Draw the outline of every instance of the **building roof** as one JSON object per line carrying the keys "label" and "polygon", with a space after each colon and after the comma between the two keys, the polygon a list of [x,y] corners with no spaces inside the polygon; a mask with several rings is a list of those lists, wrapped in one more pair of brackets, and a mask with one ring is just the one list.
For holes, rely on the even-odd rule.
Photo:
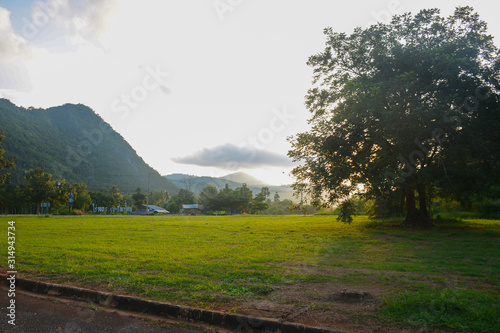
{"label": "building roof", "polygon": [[165,210],[165,208],[159,206],[153,205],[148,205],[144,204],[139,206],[140,207],[144,209],[147,207],[149,207],[150,210]]}
{"label": "building roof", "polygon": [[159,206],[153,205],[141,205],[140,204],[139,209],[144,210],[148,207],[149,207],[149,211],[151,211],[161,213],[170,213],[166,209]]}

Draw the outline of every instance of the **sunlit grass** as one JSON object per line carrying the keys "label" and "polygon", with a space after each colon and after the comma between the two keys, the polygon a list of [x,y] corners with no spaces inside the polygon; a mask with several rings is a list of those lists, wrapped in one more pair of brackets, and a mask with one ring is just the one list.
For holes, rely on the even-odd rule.
{"label": "sunlit grass", "polygon": [[[413,305],[410,295],[417,290],[422,300],[427,297],[422,288],[435,288],[430,290],[459,290],[457,300],[478,298],[478,305],[488,293],[498,308],[500,265],[500,221],[482,220],[468,220],[464,222],[443,222],[430,230],[404,229],[392,222],[375,222],[363,217],[356,217],[351,226],[341,223],[331,216],[236,216],[214,217],[18,217],[0,217],[5,236],[0,238],[0,246],[7,252],[7,221],[16,220],[16,244],[17,270],[25,277],[122,293],[138,294],[145,297],[183,302],[210,301],[222,302],[264,297],[281,285],[306,282],[339,283],[361,286],[376,284],[386,291],[385,317],[401,322],[405,312],[397,308],[421,308],[420,300]],[[446,323],[449,319],[433,320],[430,326],[454,328]],[[3,271],[7,271],[4,260],[0,266]]]}

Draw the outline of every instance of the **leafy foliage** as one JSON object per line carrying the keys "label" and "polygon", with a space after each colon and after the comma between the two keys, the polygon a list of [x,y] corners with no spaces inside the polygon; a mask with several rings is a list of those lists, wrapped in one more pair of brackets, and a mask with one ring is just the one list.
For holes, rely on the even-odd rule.
{"label": "leafy foliage", "polygon": [[261,192],[256,195],[253,201],[252,210],[257,213],[267,210],[269,208],[269,204],[265,202],[268,195],[269,195],[269,191],[267,187],[263,187]]}
{"label": "leafy foliage", "polygon": [[182,207],[182,204],[191,204],[196,203],[196,200],[194,195],[191,191],[184,189],[180,189],[178,193],[172,197],[167,207],[167,210],[171,213],[178,213]]}
{"label": "leafy foliage", "polygon": [[162,207],[166,207],[167,204],[171,198],[170,193],[167,191],[155,191],[151,191],[149,195],[149,203],[153,205],[161,206]]}
{"label": "leafy foliage", "polygon": [[26,196],[31,202],[35,204],[38,209],[42,202],[49,202],[58,197],[57,188],[56,189],[57,182],[53,180],[51,175],[38,168],[38,169],[26,171],[25,178],[26,185],[25,190]]}
{"label": "leafy foliage", "polygon": [[120,191],[116,185],[112,185],[108,189],[102,188],[97,191],[89,193],[96,207],[115,207],[121,204],[123,200]]}
{"label": "leafy foliage", "polygon": [[141,205],[145,203],[146,203],[147,195],[147,194],[142,193],[142,192],[141,188],[136,188],[135,192],[132,194],[132,198],[134,201],[134,205],[137,206]]}
{"label": "leafy foliage", "polygon": [[89,208],[90,210],[92,200],[90,195],[87,191],[87,187],[85,184],[81,183],[77,183],[73,185],[72,192],[75,196],[74,201],[72,207],[74,209],[80,210],[86,212]]}
{"label": "leafy foliage", "polygon": [[499,55],[485,24],[470,7],[460,7],[448,18],[441,18],[437,9],[423,10],[414,16],[407,14],[394,17],[391,23],[374,25],[366,29],[357,28],[351,35],[333,32],[332,28],[324,29],[327,40],[324,52],[310,57],[308,64],[314,68],[313,86],[306,97],[306,105],[312,114],[310,131],[291,138],[292,148],[288,156],[304,163],[292,170],[298,184],[309,184],[308,191],[316,202],[338,202],[356,192],[358,184],[365,184],[365,196],[388,202],[392,206],[399,203],[396,198],[400,195],[404,196],[407,217],[421,215],[418,219],[409,221],[419,224],[429,224],[428,193],[430,188],[435,188],[444,196],[453,197],[465,201],[500,183],[500,136],[497,130],[500,126]]}
{"label": "leafy foliage", "polygon": [[343,202],[342,203],[339,208],[339,214],[337,218],[337,221],[339,221],[350,224],[353,220],[352,216],[355,215],[356,211],[355,207],[352,201],[348,199]]}
{"label": "leafy foliage", "polygon": [[230,212],[237,211],[246,212],[250,211],[250,204],[253,198],[253,193],[244,183],[242,186],[235,189],[230,188],[227,183],[224,187],[218,190],[214,185],[206,185],[200,193],[200,202],[204,205],[207,210],[216,211],[225,211]]}

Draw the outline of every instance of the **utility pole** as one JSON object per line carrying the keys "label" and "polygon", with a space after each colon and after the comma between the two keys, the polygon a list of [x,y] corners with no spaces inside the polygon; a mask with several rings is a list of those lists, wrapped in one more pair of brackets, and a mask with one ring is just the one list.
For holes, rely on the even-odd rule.
{"label": "utility pole", "polygon": [[150,183],[150,177],[151,173],[148,173],[148,184],[147,197],[147,201],[146,208],[147,206],[146,213],[147,215],[149,212],[149,199]]}

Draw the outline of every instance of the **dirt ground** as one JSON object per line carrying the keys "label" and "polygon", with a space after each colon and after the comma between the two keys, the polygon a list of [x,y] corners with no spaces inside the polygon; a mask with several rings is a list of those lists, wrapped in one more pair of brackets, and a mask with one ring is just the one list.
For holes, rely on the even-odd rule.
{"label": "dirt ground", "polygon": [[271,318],[289,322],[296,323],[343,332],[350,332],[397,333],[448,332],[443,330],[388,326],[376,318],[377,312],[383,305],[383,298],[388,291],[375,286],[369,286],[365,285],[358,287],[346,284],[327,282],[316,283],[308,282],[281,285],[271,293],[259,299],[232,303],[221,303],[211,309],[258,317]]}
{"label": "dirt ground", "polygon": [[251,316],[273,318],[280,320],[346,332],[382,332],[386,333],[397,332],[419,332],[415,330],[407,330],[397,327],[387,327],[377,321],[374,317],[377,310],[381,307],[382,303],[380,296],[382,292],[376,288],[358,289],[339,284],[325,283],[298,283],[283,286],[261,299],[231,304],[223,304],[216,310],[228,311]]}

